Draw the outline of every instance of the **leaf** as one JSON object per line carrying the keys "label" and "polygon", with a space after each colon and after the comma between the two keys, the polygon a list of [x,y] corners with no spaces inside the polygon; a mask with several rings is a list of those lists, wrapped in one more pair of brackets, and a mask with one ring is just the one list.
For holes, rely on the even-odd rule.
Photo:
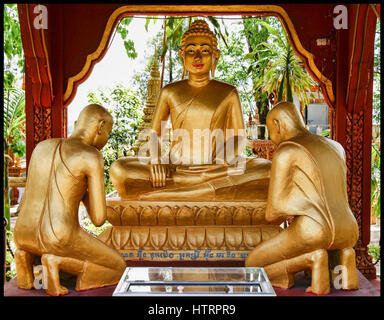
{"label": "leaf", "polygon": [[285,81],[284,82],[285,78],[285,74],[284,74],[282,79],[281,80],[280,85],[278,91],[278,100],[277,98],[278,102],[279,102],[283,100],[284,85]]}
{"label": "leaf", "polygon": [[255,22],[257,23],[257,24],[262,26],[266,28],[269,33],[275,36],[278,36],[278,34],[276,30],[271,25],[266,22],[262,20],[259,20]]}
{"label": "leaf", "polygon": [[129,40],[124,41],[124,46],[126,50],[126,52],[129,58],[134,59],[136,58],[138,54],[137,53],[134,46],[134,42],[133,41],[128,39]]}
{"label": "leaf", "polygon": [[148,16],[145,23],[145,29],[148,33],[148,26],[151,19],[151,18],[152,17]]}

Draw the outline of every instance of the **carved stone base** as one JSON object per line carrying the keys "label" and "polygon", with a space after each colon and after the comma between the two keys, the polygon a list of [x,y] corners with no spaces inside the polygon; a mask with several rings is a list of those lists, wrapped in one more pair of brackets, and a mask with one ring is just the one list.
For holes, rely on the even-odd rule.
{"label": "carved stone base", "polygon": [[281,231],[280,225],[267,223],[265,219],[265,209],[266,203],[262,201],[248,202],[171,202],[134,201],[114,199],[107,201],[107,219],[113,226],[99,235],[99,239],[108,245],[120,251],[126,260],[183,261],[203,260],[207,261],[234,260],[244,260],[250,251],[260,243]]}

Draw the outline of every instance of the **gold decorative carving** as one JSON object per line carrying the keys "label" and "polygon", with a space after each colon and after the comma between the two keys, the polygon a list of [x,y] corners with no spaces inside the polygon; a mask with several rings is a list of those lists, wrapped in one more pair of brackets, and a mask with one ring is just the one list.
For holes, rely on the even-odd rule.
{"label": "gold decorative carving", "polygon": [[231,202],[227,201],[219,202],[205,202],[201,201],[191,202],[175,202],[169,201],[165,202],[145,201],[135,201],[115,199],[111,199],[107,201],[107,219],[113,226],[187,226],[244,225],[263,225],[278,224],[265,221],[265,213],[266,201],[242,202]]}
{"label": "gold decorative carving", "polygon": [[188,250],[227,250],[246,251],[248,252],[261,242],[275,235],[281,231],[280,226],[274,225],[259,225],[257,226],[155,226],[130,226],[114,226],[104,231],[98,238],[109,246],[119,250],[172,250],[176,252]]}

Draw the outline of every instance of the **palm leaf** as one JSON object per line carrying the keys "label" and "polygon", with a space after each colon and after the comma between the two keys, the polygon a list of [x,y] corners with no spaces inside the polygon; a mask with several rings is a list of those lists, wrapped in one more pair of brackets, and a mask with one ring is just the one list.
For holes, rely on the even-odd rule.
{"label": "palm leaf", "polygon": [[4,101],[3,105],[4,115],[4,139],[8,146],[10,141],[15,135],[15,130],[20,130],[19,127],[25,123],[25,111],[24,113],[25,105],[25,95],[23,90],[16,88],[9,88],[4,91]]}

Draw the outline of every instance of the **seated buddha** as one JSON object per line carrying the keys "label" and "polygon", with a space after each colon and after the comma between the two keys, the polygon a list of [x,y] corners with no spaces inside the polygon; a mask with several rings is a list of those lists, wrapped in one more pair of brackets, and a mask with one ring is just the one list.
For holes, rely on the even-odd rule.
{"label": "seated buddha", "polygon": [[[242,151],[245,144],[244,123],[239,96],[235,86],[212,79],[220,55],[215,34],[211,31],[205,21],[198,20],[193,23],[183,36],[179,53],[183,68],[183,79],[169,84],[161,89],[156,105],[151,126],[152,137],[149,142],[151,151],[149,156],[127,157],[119,158],[110,167],[110,179],[122,199],[141,200],[266,200],[267,194],[271,162],[264,159],[242,157]],[[165,152],[162,146],[167,130],[163,130],[169,118],[172,125],[172,143],[169,151]]]}

